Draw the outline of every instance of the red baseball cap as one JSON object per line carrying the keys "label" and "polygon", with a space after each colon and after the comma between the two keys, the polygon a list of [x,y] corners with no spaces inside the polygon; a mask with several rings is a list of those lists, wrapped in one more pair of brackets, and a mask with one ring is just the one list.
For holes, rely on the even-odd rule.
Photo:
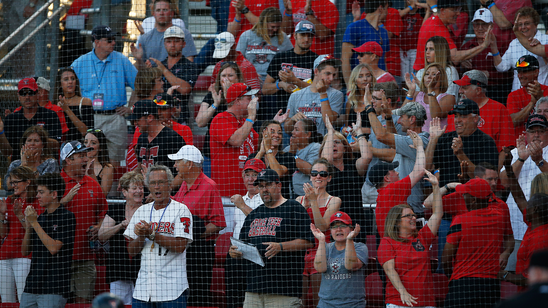
{"label": "red baseball cap", "polygon": [[476,198],[483,199],[488,199],[492,194],[491,188],[487,181],[483,179],[478,178],[470,179],[467,183],[460,185],[456,186],[456,192],[462,194],[469,194]]}
{"label": "red baseball cap", "polygon": [[341,211],[339,211],[337,212],[331,216],[330,221],[330,225],[334,222],[339,221],[344,223],[348,225],[352,225],[352,221],[349,215]]}
{"label": "red baseball cap", "polygon": [[243,96],[248,96],[257,94],[260,91],[256,89],[253,89],[249,86],[243,83],[237,83],[232,85],[231,85],[227,92],[226,99],[226,103],[230,103],[239,98]]}
{"label": "red baseball cap", "polygon": [[251,169],[257,172],[259,172],[263,171],[266,167],[263,161],[259,159],[253,158],[254,159],[250,159],[245,163],[244,168],[243,170],[245,171],[249,169]]}
{"label": "red baseball cap", "polygon": [[31,91],[36,91],[38,90],[38,86],[34,78],[25,78],[18,82],[18,91],[26,88],[33,90]]}
{"label": "red baseball cap", "polygon": [[353,51],[361,53],[372,53],[378,56],[378,57],[382,57],[383,53],[383,51],[382,47],[378,43],[373,41],[369,41],[358,47],[352,49]]}

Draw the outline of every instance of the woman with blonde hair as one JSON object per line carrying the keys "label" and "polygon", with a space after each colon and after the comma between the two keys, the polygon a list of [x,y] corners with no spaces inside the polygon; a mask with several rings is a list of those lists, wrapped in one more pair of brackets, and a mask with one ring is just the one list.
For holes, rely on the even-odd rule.
{"label": "woman with blonde hair", "polygon": [[386,286],[386,301],[387,307],[406,307],[410,306],[425,307],[435,306],[435,301],[431,291],[433,287],[433,278],[431,268],[429,247],[436,238],[443,212],[442,202],[438,179],[426,170],[427,180],[432,183],[433,191],[433,213],[428,222],[419,232],[417,228],[417,217],[412,208],[407,204],[400,204],[390,209],[385,221],[385,233],[377,252],[378,259],[389,279]]}
{"label": "woman with blonde hair", "polygon": [[[352,123],[356,123],[356,117],[358,113],[365,111],[364,97],[366,86],[369,85],[369,89],[372,89],[376,83],[371,67],[367,64],[361,63],[353,69],[349,79],[345,114],[340,116],[337,120],[335,126],[347,127],[351,128]],[[365,128],[370,127],[367,117],[366,116],[362,126]],[[371,92],[369,92],[367,96],[371,96]],[[346,128],[342,130],[346,132]]]}
{"label": "woman with blonde hair", "polygon": [[260,77],[262,82],[266,79],[268,66],[276,53],[286,51],[293,48],[292,44],[281,29],[282,19],[282,15],[279,9],[274,7],[270,7],[263,10],[260,15],[258,21],[251,30],[247,30],[240,36],[236,50],[240,52],[255,66],[256,70]]}

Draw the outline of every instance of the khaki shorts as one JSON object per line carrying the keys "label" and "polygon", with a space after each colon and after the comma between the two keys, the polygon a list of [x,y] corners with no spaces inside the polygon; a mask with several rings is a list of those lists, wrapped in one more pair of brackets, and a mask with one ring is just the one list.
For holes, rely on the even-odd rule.
{"label": "khaki shorts", "polygon": [[127,123],[125,117],[116,114],[110,115],[95,114],[94,117],[95,128],[101,129],[106,136],[109,156],[111,161],[115,161],[119,162],[125,160],[125,152],[128,146],[128,134]]}
{"label": "khaki shorts", "polygon": [[242,308],[277,308],[281,307],[302,308],[303,306],[301,299],[297,297],[293,297],[274,294],[268,294],[247,292],[245,294],[245,300]]}
{"label": "khaki shorts", "polygon": [[73,261],[71,268],[71,292],[73,292],[76,297],[87,299],[91,301],[93,298],[95,288],[96,272],[94,261]]}

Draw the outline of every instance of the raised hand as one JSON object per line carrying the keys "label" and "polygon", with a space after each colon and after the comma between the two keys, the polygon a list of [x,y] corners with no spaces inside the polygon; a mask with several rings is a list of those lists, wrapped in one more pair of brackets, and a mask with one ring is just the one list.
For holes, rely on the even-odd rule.
{"label": "raised hand", "polygon": [[62,204],[66,204],[70,202],[78,192],[81,187],[81,185],[82,184],[78,183],[71,189],[67,195],[62,198],[61,202]]}
{"label": "raised hand", "polygon": [[37,214],[33,206],[27,206],[27,208],[25,210],[25,217],[27,221],[31,224],[37,221]]}
{"label": "raised hand", "polygon": [[318,191],[313,186],[308,183],[304,183],[303,185],[303,189],[305,193],[305,197],[309,202],[313,200],[316,201],[318,196]]}
{"label": "raised hand", "polygon": [[445,125],[442,129],[440,123],[440,118],[436,118],[438,117],[434,118],[433,118],[430,123],[430,136],[436,138],[438,138],[445,133],[446,127]]}
{"label": "raised hand", "polygon": [[423,147],[423,142],[419,135],[415,132],[411,130],[408,130],[407,132],[409,137],[411,137],[413,144],[414,145],[409,145],[410,147],[415,149],[419,149],[419,147]]}
{"label": "raised hand", "polygon": [[288,110],[284,113],[283,114],[283,109],[280,109],[276,115],[274,116],[273,120],[278,121],[276,122],[282,123],[286,121],[289,115],[290,109],[286,109]]}
{"label": "raised hand", "polygon": [[425,173],[427,177],[424,179],[426,180],[432,184],[432,186],[438,186],[439,184],[438,178],[430,172],[429,171],[425,169]]}
{"label": "raised hand", "polygon": [[333,126],[329,119],[329,116],[327,115],[326,114],[324,122],[328,132],[333,132],[335,131]]}
{"label": "raised hand", "polygon": [[364,92],[364,102],[366,109],[370,106],[371,106],[371,97],[370,88],[369,84],[366,84]]}
{"label": "raised hand", "polygon": [[352,130],[357,134],[362,134],[362,123],[361,112],[358,112],[357,115],[356,119],[356,123],[352,123]]}
{"label": "raised hand", "polygon": [[461,169],[461,173],[457,175],[458,178],[461,183],[466,183],[468,180],[468,169],[469,165],[467,161],[461,161],[460,164]]}
{"label": "raised hand", "polygon": [[325,234],[320,230],[312,223],[310,224],[310,228],[313,234],[318,241],[325,241]]}
{"label": "raised hand", "polygon": [[[411,93],[409,94],[414,94],[416,90],[416,84],[417,80],[416,76],[412,73],[411,74],[407,73],[405,75],[405,82],[409,92]],[[411,80],[411,75],[413,78],[413,80]]]}
{"label": "raised hand", "polygon": [[65,96],[59,95],[59,101],[57,105],[63,109],[65,111],[67,111],[69,108],[70,110],[69,105],[65,98]]}
{"label": "raised hand", "polygon": [[247,107],[248,115],[248,117],[252,119],[253,120],[255,120],[257,111],[258,97],[254,97],[250,102]]}
{"label": "raised hand", "polygon": [[354,230],[351,231],[348,235],[346,239],[348,240],[352,240],[359,234],[360,230],[360,225],[356,223]]}
{"label": "raised hand", "polygon": [[131,44],[130,45],[130,49],[132,54],[135,59],[139,60],[143,60],[144,52],[142,46],[136,47],[134,43],[133,43]]}
{"label": "raised hand", "polygon": [[173,95],[174,91],[179,88],[180,88],[180,85],[176,85],[172,86],[168,89],[166,93],[169,95]]}
{"label": "raised hand", "polygon": [[440,71],[439,71],[431,78],[430,82],[429,82],[426,84],[427,90],[429,93],[433,91],[438,83],[438,82],[440,78]]}
{"label": "raised hand", "polygon": [[460,136],[456,137],[458,138],[453,138],[451,147],[455,155],[460,154],[463,152],[463,144],[462,140]]}
{"label": "raised hand", "polygon": [[359,2],[355,0],[352,4],[352,11],[353,21],[358,21],[361,16],[361,8]]}
{"label": "raised hand", "polygon": [[518,150],[518,155],[520,159],[526,160],[529,158],[530,154],[529,148],[527,147],[527,143],[526,136],[524,135],[520,135],[516,141],[516,145]]}
{"label": "raised hand", "polygon": [[134,20],[134,24],[140,33],[140,35],[144,34],[145,32],[143,27],[142,26],[142,21],[138,20]]}

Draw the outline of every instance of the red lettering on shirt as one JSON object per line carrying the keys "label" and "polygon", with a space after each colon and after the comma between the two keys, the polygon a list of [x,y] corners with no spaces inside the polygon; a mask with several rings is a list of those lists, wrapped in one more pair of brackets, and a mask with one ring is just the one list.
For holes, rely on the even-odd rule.
{"label": "red lettering on shirt", "polygon": [[191,223],[190,222],[190,218],[186,217],[182,217],[181,216],[180,221],[183,225],[184,227],[184,231],[185,233],[189,233],[189,228]]}

